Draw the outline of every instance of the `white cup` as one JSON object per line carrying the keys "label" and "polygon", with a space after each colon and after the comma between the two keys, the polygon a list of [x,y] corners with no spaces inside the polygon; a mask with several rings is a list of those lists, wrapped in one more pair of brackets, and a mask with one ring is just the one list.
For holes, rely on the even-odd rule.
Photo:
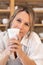
{"label": "white cup", "polygon": [[3,24],[8,24],[9,20],[7,18],[3,18],[2,21]]}
{"label": "white cup", "polygon": [[8,36],[11,40],[12,38],[19,39],[17,37],[18,33],[19,35],[20,29],[15,28],[11,28],[7,30],[8,34]]}
{"label": "white cup", "polygon": [[43,25],[43,20],[41,22]]}
{"label": "white cup", "polygon": [[40,35],[39,36],[42,38],[43,38],[43,32],[38,34]]}

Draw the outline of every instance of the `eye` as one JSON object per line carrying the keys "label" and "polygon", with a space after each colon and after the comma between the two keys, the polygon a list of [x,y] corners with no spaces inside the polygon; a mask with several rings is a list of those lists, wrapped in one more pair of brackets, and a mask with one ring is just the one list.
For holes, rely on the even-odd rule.
{"label": "eye", "polygon": [[31,24],[25,23],[26,26],[29,26]]}
{"label": "eye", "polygon": [[21,22],[21,19],[17,19],[18,22]]}

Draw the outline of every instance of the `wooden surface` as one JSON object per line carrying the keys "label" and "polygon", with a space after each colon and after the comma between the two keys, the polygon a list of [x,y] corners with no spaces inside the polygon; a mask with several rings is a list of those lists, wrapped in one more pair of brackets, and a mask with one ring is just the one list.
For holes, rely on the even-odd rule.
{"label": "wooden surface", "polygon": [[10,16],[12,16],[14,12],[14,4],[15,0],[10,0]]}
{"label": "wooden surface", "polygon": [[34,26],[38,26],[42,27],[43,25],[43,24],[34,24]]}
{"label": "wooden surface", "polygon": [[0,14],[2,11],[2,13],[6,12],[10,12],[10,9],[0,9]]}

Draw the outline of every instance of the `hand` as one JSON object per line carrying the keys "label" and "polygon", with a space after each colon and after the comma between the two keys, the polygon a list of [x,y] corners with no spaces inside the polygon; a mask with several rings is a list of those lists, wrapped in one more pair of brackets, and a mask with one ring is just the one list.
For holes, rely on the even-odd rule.
{"label": "hand", "polygon": [[11,39],[9,41],[9,46],[11,51],[14,52],[18,53],[19,54],[22,50],[22,45],[21,45],[19,40]]}

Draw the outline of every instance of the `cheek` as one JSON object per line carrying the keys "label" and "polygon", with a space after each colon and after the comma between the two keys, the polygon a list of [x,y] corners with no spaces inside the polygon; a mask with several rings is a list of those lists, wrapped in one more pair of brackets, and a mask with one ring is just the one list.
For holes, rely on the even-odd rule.
{"label": "cheek", "polygon": [[25,34],[29,31],[30,27],[25,27],[24,30],[24,34]]}
{"label": "cheek", "polygon": [[15,21],[16,22],[12,22],[11,27],[12,28],[17,28],[18,27],[18,23]]}

